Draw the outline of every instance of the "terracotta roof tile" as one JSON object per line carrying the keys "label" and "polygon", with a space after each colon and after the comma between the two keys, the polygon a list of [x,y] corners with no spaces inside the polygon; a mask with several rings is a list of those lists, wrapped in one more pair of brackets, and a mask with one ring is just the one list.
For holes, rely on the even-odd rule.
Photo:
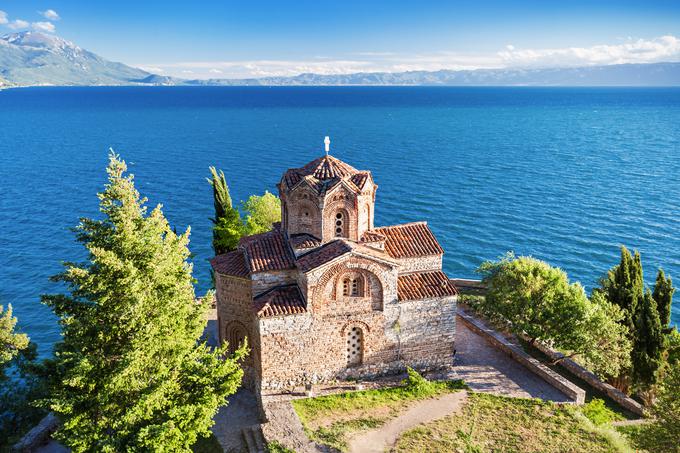
{"label": "terracotta roof tile", "polygon": [[440,297],[452,296],[458,293],[447,277],[442,271],[432,271],[430,272],[425,272],[402,275],[398,277],[398,298],[400,301],[409,300],[415,300]]}
{"label": "terracotta roof tile", "polygon": [[351,245],[341,240],[336,240],[325,244],[317,249],[304,254],[298,257],[297,264],[302,272],[307,272],[351,251],[352,249]]}
{"label": "terracotta roof tile", "polygon": [[386,236],[374,230],[367,230],[362,236],[360,240],[360,242],[364,243],[368,243],[384,241],[386,238]]}
{"label": "terracotta roof tile", "polygon": [[248,277],[249,271],[246,265],[243,253],[239,250],[235,250],[215,257],[211,260],[211,264],[215,272],[225,275],[228,275],[240,277]]}
{"label": "terracotta roof tile", "polygon": [[270,317],[297,314],[306,312],[306,304],[298,286],[296,284],[276,287],[254,298],[254,307],[258,317]]}
{"label": "terracotta roof tile", "polygon": [[277,230],[273,230],[268,232],[242,238],[238,246],[245,251],[246,264],[251,272],[257,272],[288,269],[291,269],[295,267],[294,257],[288,245],[285,241],[281,232]]}
{"label": "terracotta roof tile", "polygon": [[443,254],[444,252],[431,231],[425,222],[417,222],[413,223],[377,228],[373,231],[386,236],[385,251],[394,258],[404,258]]}
{"label": "terracotta roof tile", "polygon": [[321,241],[314,236],[306,233],[301,233],[299,234],[295,234],[291,236],[290,241],[291,246],[296,249],[307,248],[312,248],[317,247],[321,245]]}
{"label": "terracotta roof tile", "polygon": [[355,185],[361,190],[364,186],[369,176],[369,172],[359,172],[351,177],[350,179],[354,185]]}
{"label": "terracotta roof tile", "polygon": [[315,190],[320,194],[330,190],[342,181],[346,181],[353,191],[358,192],[362,189],[370,174],[368,171],[360,171],[346,163],[330,155],[326,155],[310,162],[303,167],[290,169],[285,172],[282,179],[282,184],[289,190],[300,184],[303,179]]}

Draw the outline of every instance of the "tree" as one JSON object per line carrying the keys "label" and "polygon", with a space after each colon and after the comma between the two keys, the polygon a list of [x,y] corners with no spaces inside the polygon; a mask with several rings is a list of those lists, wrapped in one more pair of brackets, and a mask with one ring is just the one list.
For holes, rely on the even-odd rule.
{"label": "tree", "polygon": [[213,189],[213,196],[215,216],[211,220],[213,223],[213,248],[216,256],[236,249],[236,247],[243,233],[243,226],[240,216],[239,211],[233,207],[229,189],[223,171],[217,172],[216,167],[209,167],[211,174],[211,178],[207,178]]}
{"label": "tree", "polygon": [[601,375],[614,375],[627,364],[630,344],[626,337],[626,329],[615,322],[623,317],[622,311],[602,298],[589,301],[582,286],[577,283],[571,284],[563,271],[531,257],[516,257],[508,255],[499,261],[482,263],[478,271],[483,274],[488,290],[485,300],[481,304],[482,311],[491,316],[507,322],[514,333],[527,336],[531,344],[539,340],[565,352],[567,357],[575,357],[586,363],[593,371]]}
{"label": "tree", "polygon": [[656,303],[662,328],[666,329],[669,327],[671,318],[671,311],[673,296],[675,289],[673,286],[671,277],[666,278],[664,270],[659,268],[653,292],[653,298]]}
{"label": "tree", "polygon": [[281,202],[279,198],[266,190],[263,196],[251,195],[247,201],[242,203],[243,209],[247,214],[245,222],[245,236],[262,233],[272,229],[273,223],[281,221]]}
{"label": "tree", "polygon": [[9,451],[9,447],[44,416],[44,411],[35,406],[34,402],[44,396],[43,382],[36,373],[37,348],[26,335],[15,331],[17,320],[12,314],[11,304],[6,311],[0,305],[0,451]]}
{"label": "tree", "polygon": [[647,390],[657,382],[657,374],[665,362],[666,340],[661,324],[655,301],[651,292],[647,290],[642,302],[638,305],[635,320],[636,335],[634,337],[633,348],[631,357],[632,363],[632,379],[635,386],[638,390]]}
{"label": "tree", "polygon": [[43,301],[52,308],[59,318],[64,339],[55,348],[55,376],[48,401],[49,407],[60,417],[62,424],[55,436],[74,451],[189,451],[198,438],[206,436],[217,408],[225,403],[226,396],[235,392],[243,376],[238,361],[245,353],[244,347],[228,357],[226,346],[213,350],[199,340],[206,324],[207,303],[197,302],[193,289],[192,266],[189,262],[189,230],[180,235],[175,234],[165,218],[159,205],[148,214],[145,202],[135,188],[132,175],[126,175],[126,164],[112,152],[108,168],[108,183],[99,197],[102,220],[83,218],[76,229],[78,241],[88,250],[88,263],[66,263],[64,272],[52,278],[67,285],[70,293],[44,296]]}
{"label": "tree", "polygon": [[12,316],[12,307],[10,304],[6,310],[0,304],[0,379],[6,378],[5,373],[5,368],[8,363],[17,356],[20,352],[28,347],[29,343],[28,337],[24,334],[15,332],[15,327],[17,322],[16,318]]}
{"label": "tree", "polygon": [[637,251],[632,255],[626,247],[622,245],[620,263],[609,271],[606,277],[601,280],[601,287],[595,291],[603,292],[607,300],[611,303],[618,305],[624,311],[624,316],[623,323],[626,325],[632,340],[635,333],[635,315],[638,305],[644,296],[644,286],[643,275],[640,256]]}
{"label": "tree", "polygon": [[651,411],[655,419],[653,430],[655,441],[660,447],[659,451],[680,451],[680,445],[677,444],[680,437],[680,363],[675,363],[669,369],[659,386],[657,397]]}

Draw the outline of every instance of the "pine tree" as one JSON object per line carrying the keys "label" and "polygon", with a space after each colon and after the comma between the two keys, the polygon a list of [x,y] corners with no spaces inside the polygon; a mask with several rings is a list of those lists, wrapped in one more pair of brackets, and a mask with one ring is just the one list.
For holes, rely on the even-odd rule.
{"label": "pine tree", "polygon": [[662,327],[667,330],[669,328],[671,317],[671,311],[673,296],[675,289],[673,286],[671,277],[666,278],[663,269],[659,269],[657,276],[653,293],[653,297],[656,302]]}
{"label": "pine tree", "polygon": [[635,325],[636,333],[631,356],[632,362],[632,379],[636,388],[640,390],[646,390],[656,383],[658,372],[663,365],[665,360],[666,341],[659,317],[656,304],[651,292],[647,290],[642,300],[638,305],[635,317]]}
{"label": "pine tree", "polygon": [[243,233],[244,228],[240,216],[238,209],[234,208],[232,202],[229,190],[223,171],[218,171],[213,166],[209,167],[211,174],[211,178],[207,178],[213,189],[213,196],[215,217],[210,219],[213,223],[213,241],[212,243],[215,255],[226,253],[235,249]]}
{"label": "pine tree", "polygon": [[68,285],[69,294],[43,296],[43,301],[54,309],[62,326],[63,340],[55,346],[55,373],[48,405],[58,415],[63,423],[55,436],[75,452],[94,451],[107,452],[132,451],[189,451],[198,438],[206,436],[218,407],[224,404],[227,396],[235,392],[242,378],[238,361],[245,351],[240,348],[234,356],[226,356],[226,346],[213,351],[199,340],[205,327],[207,304],[197,302],[193,289],[192,266],[189,262],[189,231],[176,236],[158,205],[149,215],[144,202],[135,188],[132,175],[125,175],[127,165],[112,153],[108,168],[109,182],[99,197],[103,220],[82,219],[77,229],[77,239],[88,249],[89,261],[83,264],[67,263],[65,271],[53,279]]}

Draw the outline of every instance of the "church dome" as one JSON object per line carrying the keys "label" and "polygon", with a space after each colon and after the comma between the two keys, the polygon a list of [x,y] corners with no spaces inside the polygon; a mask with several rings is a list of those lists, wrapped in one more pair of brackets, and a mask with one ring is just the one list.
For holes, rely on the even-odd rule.
{"label": "church dome", "polygon": [[360,191],[367,179],[370,172],[358,170],[350,165],[330,155],[325,155],[314,160],[299,168],[288,169],[283,176],[282,181],[286,189],[291,190],[297,186],[303,179],[307,180],[310,185],[321,191],[335,185],[338,181],[345,180],[352,183],[352,188]]}

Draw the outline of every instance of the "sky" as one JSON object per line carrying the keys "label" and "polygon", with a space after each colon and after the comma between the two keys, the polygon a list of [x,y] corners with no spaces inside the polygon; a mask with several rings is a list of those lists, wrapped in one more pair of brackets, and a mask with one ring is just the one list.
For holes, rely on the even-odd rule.
{"label": "sky", "polygon": [[144,1],[0,0],[0,34],[29,30],[56,34],[108,59],[118,61],[156,73],[190,79],[289,76],[307,72],[323,74],[387,71],[573,66],[668,61],[680,61],[680,1],[606,1],[554,0],[531,1],[428,1],[358,1],[258,0]]}

